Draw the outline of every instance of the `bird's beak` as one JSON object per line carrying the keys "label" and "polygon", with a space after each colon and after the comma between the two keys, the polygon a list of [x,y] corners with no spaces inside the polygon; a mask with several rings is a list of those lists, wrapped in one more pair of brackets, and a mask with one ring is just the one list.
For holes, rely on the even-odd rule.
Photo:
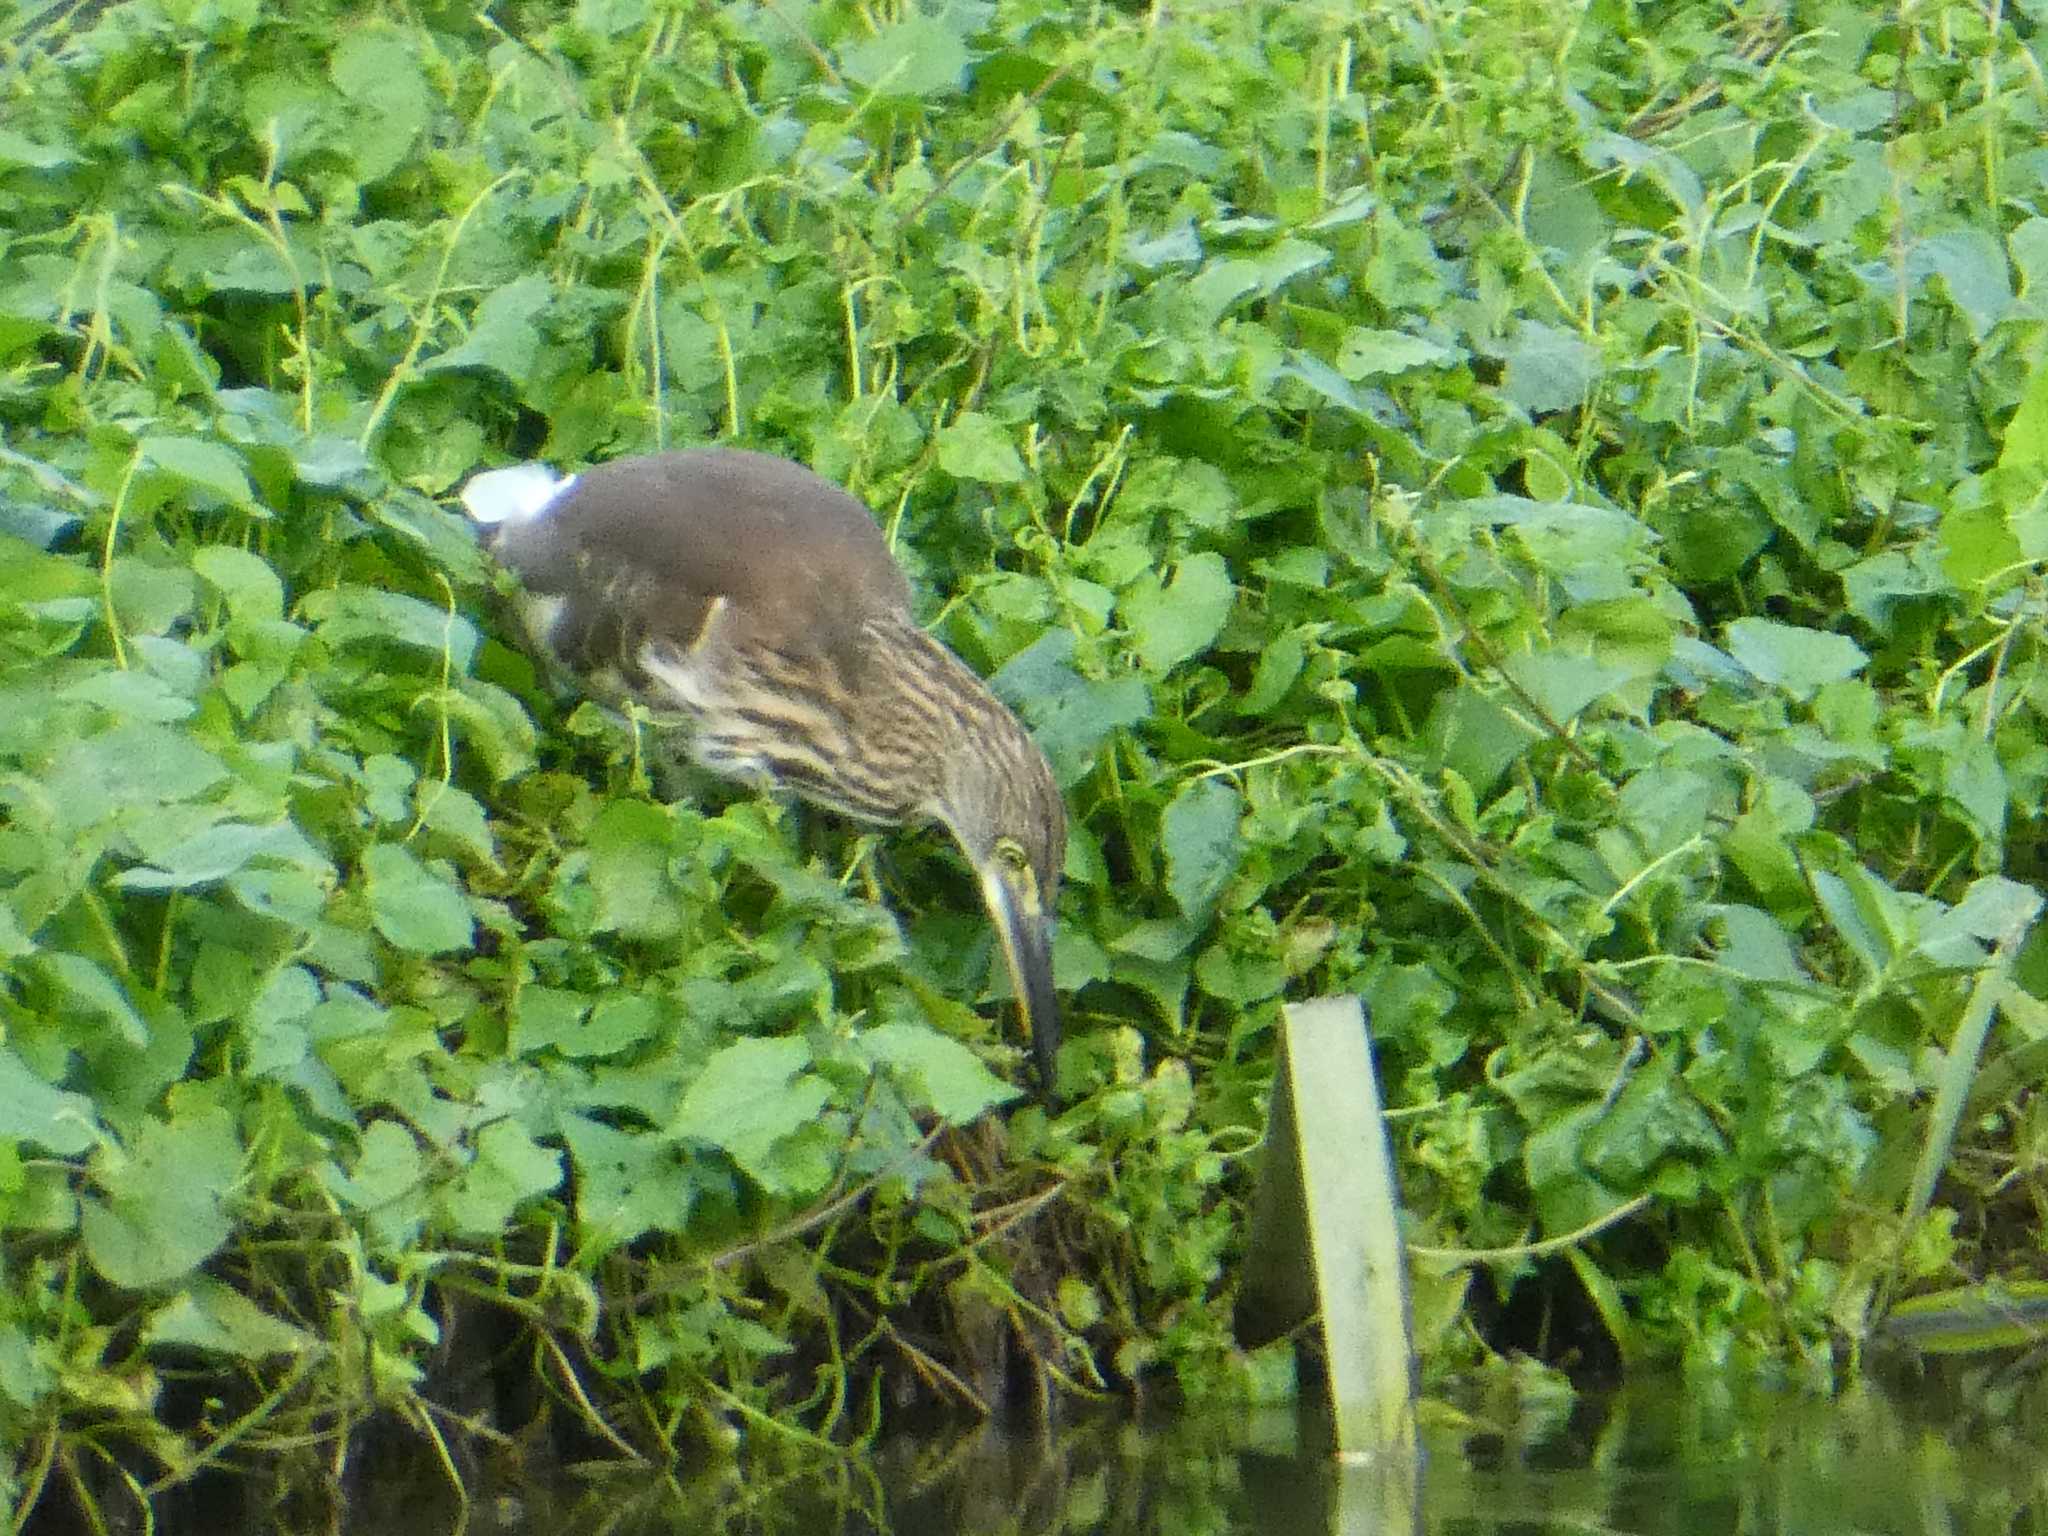
{"label": "bird's beak", "polygon": [[981,885],[992,923],[999,938],[1034,1055],[1042,1092],[1050,1097],[1054,1087],[1057,1050],[1060,1042],[1060,1019],[1053,979],[1051,917],[1043,910],[1035,883],[1030,874],[994,864],[981,872]]}

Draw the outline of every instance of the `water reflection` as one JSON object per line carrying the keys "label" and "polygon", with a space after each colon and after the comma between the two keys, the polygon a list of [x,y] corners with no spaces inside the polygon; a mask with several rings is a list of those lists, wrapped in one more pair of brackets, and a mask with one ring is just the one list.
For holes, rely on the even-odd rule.
{"label": "water reflection", "polygon": [[[2048,1536],[2048,1394],[2034,1377],[2008,1380],[1983,1373],[1946,1382],[1924,1379],[1889,1395],[1867,1388],[1830,1400],[1792,1391],[1669,1382],[1575,1405],[1563,1414],[1437,1410],[1426,1432],[1418,1504],[1404,1508],[1405,1479],[1342,1471],[1310,1447],[1317,1436],[1287,1413],[1223,1422],[1188,1419],[1152,1426],[1097,1421],[1041,1437],[986,1428],[889,1444],[872,1454],[828,1461],[757,1445],[746,1460],[691,1479],[591,1466],[581,1476],[486,1497],[470,1514],[465,1535],[667,1536],[679,1532],[761,1536],[1012,1536],[1065,1532],[1139,1536],[1509,1536],[1580,1536],[1608,1532],[1650,1536],[1831,1536],[1845,1532],[1908,1536]],[[407,1495],[387,1484],[388,1508],[361,1508],[348,1529],[403,1536],[457,1529],[444,1496],[425,1484]]]}

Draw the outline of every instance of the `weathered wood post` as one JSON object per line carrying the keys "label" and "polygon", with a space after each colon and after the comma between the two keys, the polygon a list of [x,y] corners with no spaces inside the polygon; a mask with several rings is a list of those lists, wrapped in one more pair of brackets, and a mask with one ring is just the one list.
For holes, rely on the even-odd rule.
{"label": "weathered wood post", "polygon": [[1335,1448],[1341,1459],[1369,1458],[1391,1467],[1415,1465],[1415,1379],[1404,1256],[1398,1229],[1396,1185],[1363,1006],[1355,996],[1285,1005],[1265,1150],[1253,1197],[1248,1259],[1234,1321],[1239,1343],[1256,1348],[1318,1315],[1325,1348]]}

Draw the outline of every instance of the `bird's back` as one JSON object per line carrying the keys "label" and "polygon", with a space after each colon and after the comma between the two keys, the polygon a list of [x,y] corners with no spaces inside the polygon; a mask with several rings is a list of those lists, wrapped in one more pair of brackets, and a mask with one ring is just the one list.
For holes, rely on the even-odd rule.
{"label": "bird's back", "polygon": [[666,453],[622,460],[585,471],[536,513],[509,516],[492,532],[492,551],[549,610],[547,641],[566,664],[583,673],[635,668],[641,648],[651,641],[684,653],[697,642],[714,607],[738,636],[798,664],[830,665],[852,683],[866,645],[865,626],[876,616],[909,614],[908,585],[871,513],[856,499],[800,464],[755,452],[719,448]]}

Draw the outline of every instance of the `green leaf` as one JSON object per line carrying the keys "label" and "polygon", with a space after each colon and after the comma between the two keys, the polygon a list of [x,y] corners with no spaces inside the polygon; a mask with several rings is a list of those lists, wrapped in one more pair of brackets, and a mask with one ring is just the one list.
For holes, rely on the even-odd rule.
{"label": "green leaf", "polygon": [[513,1032],[513,1049],[523,1054],[549,1047],[573,1059],[609,1056],[655,1036],[663,1017],[661,1006],[649,995],[608,991],[594,1001],[583,993],[529,984],[519,992]]}
{"label": "green leaf", "polygon": [[525,1055],[546,1049],[558,1048],[576,1035],[591,1007],[591,1001],[578,992],[540,985],[526,985],[519,990],[513,1012],[510,1045],[515,1054]]}
{"label": "green leaf", "polygon": [[457,680],[455,688],[438,697],[466,744],[474,749],[493,778],[500,781],[518,776],[534,765],[538,737],[532,718],[516,699],[499,687],[467,676]]}
{"label": "green leaf", "polygon": [[1312,232],[1347,227],[1367,219],[1380,205],[1380,200],[1369,187],[1356,186],[1337,194],[1329,208],[1304,226]]}
{"label": "green leaf", "polygon": [[77,1157],[90,1149],[99,1138],[98,1120],[92,1101],[83,1095],[60,1090],[35,1074],[14,1050],[0,1044],[0,1140],[21,1140],[33,1143],[59,1157]]}
{"label": "green leaf", "polygon": [[63,698],[96,705],[121,720],[166,723],[189,718],[197,708],[195,702],[156,674],[139,671],[108,670],[95,672],[63,691]]}
{"label": "green leaf", "polygon": [[1881,917],[1882,905],[1870,899],[1875,880],[1862,870],[1849,870],[1847,878],[1827,870],[1816,870],[1811,877],[1812,886],[1832,926],[1862,964],[1868,976],[1875,979],[1885,973],[1895,952],[1894,936]]}
{"label": "green leaf", "polygon": [[370,818],[387,825],[408,822],[413,814],[413,792],[417,783],[417,771],[411,762],[394,754],[378,753],[364,758],[356,775],[364,790],[363,805]]}
{"label": "green leaf", "polygon": [[398,844],[380,843],[366,849],[362,861],[373,922],[379,933],[396,947],[420,954],[435,954],[469,947],[473,936],[473,921],[463,894],[446,880],[426,868],[408,849]]}
{"label": "green leaf", "polygon": [[811,1050],[801,1039],[754,1038],[737,1041],[714,1054],[691,1083],[666,1130],[671,1137],[696,1139],[724,1151],[734,1162],[772,1192],[786,1188],[786,1181],[771,1156],[776,1144],[809,1126],[830,1098],[825,1082],[809,1070]]}
{"label": "green leaf", "polygon": [[600,998],[590,1013],[587,1026],[563,1045],[564,1054],[577,1057],[600,1057],[612,1055],[656,1037],[663,1019],[663,1010],[652,997],[613,991]]}
{"label": "green leaf", "polygon": [[272,565],[248,551],[230,545],[205,545],[194,551],[191,563],[200,576],[220,592],[232,618],[239,621],[279,620],[284,616],[284,589]]}
{"label": "green leaf", "polygon": [[[1920,937],[1920,948],[1932,957],[1956,946],[1954,941],[1965,936],[1986,945],[2016,941],[2037,918],[2044,903],[2043,894],[2032,886],[2000,875],[1991,875],[1972,882],[1961,901],[1927,923]],[[1975,964],[1982,951],[1972,951],[1962,963]]]}
{"label": "green leaf", "polygon": [[1487,795],[1503,773],[1526,752],[1535,738],[1533,722],[1525,724],[1487,693],[1468,681],[1442,696],[1422,736],[1432,744],[1441,766],[1459,777],[1474,794]]}
{"label": "green leaf", "polygon": [[173,1283],[189,1275],[227,1239],[232,1227],[226,1203],[242,1167],[242,1149],[232,1117],[222,1108],[144,1120],[126,1152],[104,1148],[92,1166],[99,1195],[82,1201],[81,1229],[86,1256],[109,1283],[128,1289],[143,1289]]}
{"label": "green leaf", "polygon": [[1774,916],[1755,907],[1725,903],[1711,909],[1723,927],[1719,952],[1720,962],[1739,975],[1765,980],[1804,984],[1811,980],[1798,963],[1789,932]]}
{"label": "green leaf", "polygon": [[138,446],[138,463],[160,481],[178,490],[198,490],[206,499],[218,500],[246,510],[256,510],[254,499],[242,459],[233,450],[217,442],[187,437],[152,436],[143,438]]}
{"label": "green leaf", "polygon": [[1185,786],[1164,812],[1161,838],[1167,865],[1167,888],[1184,914],[1196,921],[1206,917],[1237,868],[1242,852],[1241,822],[1244,808],[1238,792],[1220,779],[1199,779]]}
{"label": "green leaf", "polygon": [[469,334],[461,343],[426,363],[421,371],[428,374],[462,370],[479,370],[495,373],[523,392],[533,381],[542,350],[542,338],[535,321],[552,301],[553,289],[547,276],[530,272],[488,294],[474,313]]}
{"label": "green leaf", "polygon": [[1289,692],[1302,673],[1307,657],[1303,631],[1298,628],[1277,636],[1261,651],[1249,688],[1233,705],[1239,713],[1250,716],[1264,714],[1275,708]]}
{"label": "green leaf", "polygon": [[326,905],[328,893],[322,885],[299,871],[290,869],[247,868],[228,877],[227,886],[239,902],[255,913],[300,930],[308,928],[318,919]]}
{"label": "green leaf", "polygon": [[484,1127],[477,1135],[475,1156],[453,1188],[443,1194],[441,1204],[457,1232],[494,1238],[512,1222],[520,1206],[556,1189],[563,1179],[562,1153],[540,1146],[524,1128],[512,1120],[497,1120]]}
{"label": "green leaf", "polygon": [[2037,366],[2030,372],[2018,406],[2006,427],[1998,465],[2002,469],[2030,472],[2035,478],[2048,469],[2048,367]]}
{"label": "green leaf", "polygon": [[1867,654],[1845,635],[1752,617],[1735,620],[1725,630],[1726,651],[1752,674],[1800,699],[1808,699],[1822,686],[1852,677],[1868,663]]}
{"label": "green leaf", "polygon": [[433,606],[408,596],[354,584],[310,593],[300,606],[305,616],[315,622],[320,639],[334,646],[399,644],[438,656],[446,655],[453,670],[467,672],[481,639],[474,625],[459,613]]}
{"label": "green leaf", "polygon": [[669,812],[643,801],[619,800],[607,804],[591,828],[588,839],[589,877],[598,901],[593,924],[601,931],[615,931],[631,939],[654,941],[670,938],[682,931],[684,921],[678,889],[668,870],[676,827]]}
{"label": "green leaf", "polygon": [[1210,551],[1183,559],[1169,584],[1138,586],[1119,602],[1141,664],[1150,673],[1158,677],[1209,647],[1223,628],[1236,594],[1223,557]]}
{"label": "green leaf", "polygon": [[884,96],[920,99],[958,94],[969,59],[966,47],[958,33],[938,19],[913,13],[902,20],[886,26],[840,53],[840,73],[855,85]]}
{"label": "green leaf", "polygon": [[79,525],[81,520],[77,514],[38,504],[0,500],[0,536],[20,541],[38,550],[47,551]]}
{"label": "green leaf", "polygon": [[894,1070],[908,1079],[913,1091],[913,1107],[925,1108],[959,1125],[974,1120],[993,1106],[1019,1097],[1021,1091],[992,1074],[976,1054],[962,1043],[924,1025],[891,1022],[859,1033],[853,1043],[874,1066]]}
{"label": "green leaf", "polygon": [[938,433],[937,459],[942,470],[958,479],[999,484],[1015,484],[1025,479],[1025,466],[1003,427],[988,415],[965,411]]}
{"label": "green leaf", "polygon": [[78,157],[67,149],[34,141],[10,129],[0,128],[0,166],[37,170],[50,170],[77,162]]}
{"label": "green leaf", "polygon": [[1941,791],[1967,820],[1978,837],[1993,841],[2004,836],[2009,796],[2006,778],[1997,753],[1990,743],[1974,736],[1961,739],[1941,760]]}
{"label": "green leaf", "polygon": [[1602,1322],[1616,1346],[1624,1365],[1632,1363],[1641,1352],[1631,1315],[1617,1285],[1584,1248],[1575,1245],[1567,1249],[1566,1255]]}
{"label": "green leaf", "polygon": [[152,559],[121,556],[113,562],[110,583],[118,620],[124,631],[154,636],[167,634],[192,612],[197,586],[188,567]]}
{"label": "green leaf", "polygon": [[1208,262],[1186,283],[1183,290],[1187,321],[1198,330],[1207,330],[1219,324],[1224,314],[1239,300],[1259,289],[1262,275],[1256,263],[1238,256]]}
{"label": "green leaf", "polygon": [[1588,1168],[1602,1179],[1626,1190],[1640,1187],[1658,1161],[1667,1157],[1711,1158],[1725,1149],[1710,1117],[1677,1075],[1677,1056],[1664,1053],[1634,1071],[1608,1110],[1586,1133],[1581,1149]]}
{"label": "green leaf", "polygon": [[1332,252],[1324,245],[1289,236],[1277,241],[1257,255],[1253,262],[1259,290],[1267,294],[1275,293],[1295,278],[1323,267],[1332,260]]}
{"label": "green leaf", "polygon": [[1083,678],[1071,665],[1077,644],[1071,632],[1054,628],[1013,658],[991,679],[992,689],[1030,724],[1061,785],[1070,785],[1086,772],[1100,747],[1114,731],[1135,725],[1152,715],[1150,692],[1143,680],[1128,676],[1100,683]]}
{"label": "green leaf", "polygon": [[651,1230],[674,1231],[684,1228],[695,1199],[695,1186],[674,1145],[659,1135],[620,1129],[575,1113],[562,1117],[562,1132],[576,1171],[576,1213],[579,1226],[586,1234],[601,1234],[608,1245],[629,1242]]}
{"label": "green leaf", "polygon": [[259,827],[236,822],[220,822],[163,850],[145,852],[150,866],[127,870],[115,880],[117,888],[147,890],[193,889],[217,883],[259,859],[291,864],[318,875],[332,868],[297,828],[285,822]]}
{"label": "green leaf", "polygon": [[2006,239],[2019,289],[2031,296],[2039,294],[2048,282],[2048,218],[2035,215],[2018,221]]}
{"label": "green leaf", "polygon": [[142,1328],[142,1342],[147,1346],[174,1346],[250,1361],[303,1353],[322,1346],[311,1333],[272,1315],[238,1292],[219,1281],[202,1276],[194,1279],[175,1299],[152,1313]]}
{"label": "green leaf", "polygon": [[139,1049],[149,1046],[150,1031],[121,986],[90,958],[73,953],[52,950],[36,956],[35,967],[49,983],[62,1009],[95,1024],[111,1027],[126,1043]]}
{"label": "green leaf", "polygon": [[33,953],[35,947],[31,936],[22,928],[20,920],[13,907],[4,900],[0,900],[0,960],[17,959]]}
{"label": "green leaf", "polygon": [[1058,1290],[1060,1317],[1071,1327],[1081,1331],[1092,1328],[1101,1322],[1104,1310],[1099,1292],[1091,1285],[1076,1276],[1070,1275],[1062,1277]]}
{"label": "green leaf", "polygon": [[237,294],[284,299],[294,294],[294,273],[278,251],[268,243],[239,245],[201,275],[205,285],[218,294]]}
{"label": "green leaf", "polygon": [[1202,248],[1191,221],[1184,220],[1158,235],[1146,237],[1127,235],[1123,249],[1123,257],[1128,264],[1141,268],[1157,268],[1176,263],[1196,263],[1201,259]]}
{"label": "green leaf", "polygon": [[467,792],[438,780],[425,780],[417,783],[415,789],[418,815],[422,825],[482,865],[495,867],[497,862],[495,837],[482,805]]}
{"label": "green leaf", "polygon": [[396,1247],[410,1243],[426,1217],[427,1203],[425,1197],[426,1164],[414,1135],[392,1120],[378,1119],[364,1130],[360,1153],[351,1169],[344,1174],[330,1164],[325,1171],[326,1180],[345,1205],[365,1214],[379,1239]]}
{"label": "green leaf", "polygon": [[384,489],[384,476],[359,444],[352,439],[329,434],[293,440],[290,446],[293,470],[301,484],[316,490],[369,494]]}
{"label": "green leaf", "polygon": [[355,110],[351,115],[351,131],[342,138],[342,147],[352,156],[358,177],[375,182],[407,162],[413,145],[430,120],[433,100],[420,66],[418,45],[397,31],[367,26],[344,33],[329,63],[330,79]]}
{"label": "green leaf", "polygon": [[1575,333],[1542,322],[1525,320],[1518,325],[1503,353],[1506,369],[1502,387],[1503,393],[1525,412],[1535,416],[1580,405],[1601,375],[1601,353]]}
{"label": "green leaf", "polygon": [[0,1396],[20,1410],[34,1410],[58,1390],[64,1374],[60,1370],[62,1347],[57,1336],[47,1328],[32,1330],[12,1322],[0,1323]]}
{"label": "green leaf", "polygon": [[254,1074],[288,1079],[308,1055],[310,1044],[305,1022],[320,1002],[319,986],[312,973],[301,965],[278,969],[243,1011],[241,1033],[246,1045],[248,1070]]}
{"label": "green leaf", "polygon": [[1645,524],[1618,509],[1579,502],[1552,502],[1511,495],[1493,495],[1460,501],[1445,510],[1512,529],[1530,557],[1548,572],[1582,586],[1589,575],[1621,571],[1640,563],[1652,537]]}
{"label": "green leaf", "polygon": [[1596,658],[1557,650],[1540,650],[1513,654],[1503,662],[1502,671],[1530,695],[1554,723],[1568,723],[1584,709],[1640,675],[1634,667],[1607,664]]}
{"label": "green leaf", "polygon": [[160,387],[174,393],[214,397],[219,386],[221,370],[217,361],[200,348],[187,325],[174,320],[165,326],[157,340],[154,352],[154,363]]}
{"label": "green leaf", "polygon": [[2011,307],[2013,296],[2006,254],[1998,236],[1985,228],[1959,228],[1928,238],[1908,252],[1906,264],[1908,279],[1936,279],[1965,321],[1973,341],[1980,341]]}
{"label": "green leaf", "polygon": [[1877,629],[1889,629],[1902,602],[1955,592],[1953,578],[1940,568],[1940,550],[1931,542],[1920,543],[1909,552],[1889,549],[1843,570],[1841,576],[1847,610]]}
{"label": "green leaf", "polygon": [[1439,343],[1402,332],[1355,326],[1347,329],[1335,360],[1336,369],[1347,379],[1355,381],[1368,377],[1400,373],[1415,368],[1441,365],[1453,361],[1458,354]]}
{"label": "green leaf", "polygon": [[1358,390],[1338,372],[1313,354],[1297,349],[1290,354],[1288,362],[1275,370],[1274,377],[1296,379],[1307,386],[1327,403],[1362,416],[1369,416],[1371,412]]}
{"label": "green leaf", "polygon": [[1817,817],[1813,797],[1795,782],[1773,775],[1764,779],[1749,808],[1741,814],[1721,845],[1731,862],[1754,887],[1775,915],[1789,921],[1802,919],[1811,904],[1801,864],[1795,856],[1796,839],[1809,830]]}
{"label": "green leaf", "polygon": [[164,805],[199,799],[228,775],[224,765],[186,734],[155,724],[124,725],[74,743],[60,755],[48,778],[52,796],[73,825],[92,825],[122,808]]}

